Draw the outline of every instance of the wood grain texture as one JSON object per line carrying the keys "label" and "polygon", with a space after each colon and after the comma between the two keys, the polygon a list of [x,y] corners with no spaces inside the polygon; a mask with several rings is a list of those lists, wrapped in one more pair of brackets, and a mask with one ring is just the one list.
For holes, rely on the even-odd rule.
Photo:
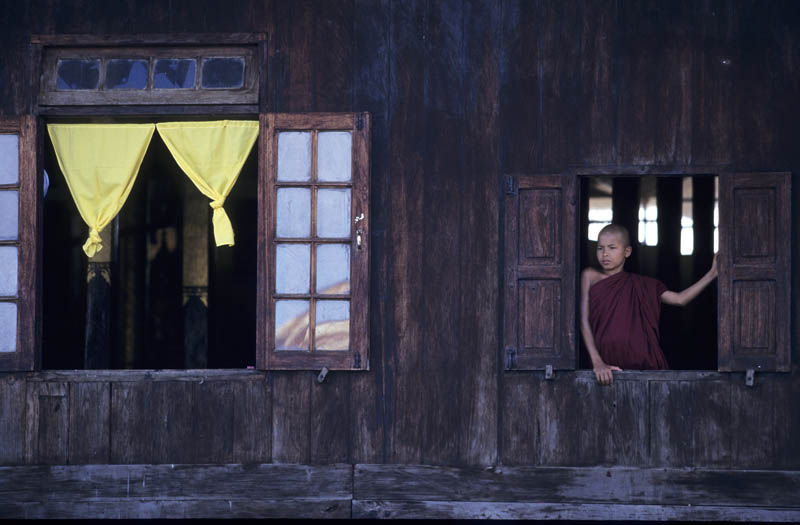
{"label": "wood grain texture", "polygon": [[21,464],[25,462],[26,431],[27,427],[26,420],[26,397],[27,384],[24,379],[11,375],[0,377],[0,414],[2,414],[2,423],[0,427],[0,465]]}
{"label": "wood grain texture", "polygon": [[66,464],[68,455],[68,427],[69,421],[68,412],[68,383],[38,383],[28,385],[26,405],[27,417],[25,460],[29,464]]}
{"label": "wood grain texture", "polygon": [[386,405],[388,420],[386,429],[386,462],[419,462],[423,451],[420,446],[422,413],[426,404],[420,383],[421,371],[424,366],[422,350],[425,346],[423,330],[423,265],[419,247],[423,245],[424,215],[426,211],[424,199],[426,124],[426,115],[418,109],[424,105],[426,58],[425,36],[428,30],[426,3],[422,1],[391,2],[390,38],[393,48],[389,63],[391,113],[389,163],[390,176],[389,185],[391,217],[388,233],[389,244],[386,252],[388,277],[386,327],[390,342],[386,345],[385,370],[388,395]]}
{"label": "wood grain texture", "polygon": [[68,456],[70,464],[102,464],[110,461],[111,425],[111,384],[104,382],[71,383],[69,389]]}

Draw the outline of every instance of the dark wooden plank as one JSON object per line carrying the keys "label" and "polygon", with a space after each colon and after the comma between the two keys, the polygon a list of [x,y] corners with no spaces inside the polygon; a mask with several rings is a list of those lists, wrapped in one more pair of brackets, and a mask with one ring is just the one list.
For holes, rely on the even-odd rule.
{"label": "dark wooden plank", "polygon": [[[103,34],[97,33],[75,34],[75,32],[60,30],[53,34],[31,34],[31,43],[53,46],[111,46],[172,45],[176,44],[187,45],[234,45],[253,44],[265,39],[267,35],[262,32],[188,32],[180,31],[165,33],[149,32],[133,34],[129,31],[124,31],[119,34]],[[80,11],[78,4],[74,3],[70,6],[64,6],[59,10],[65,13],[69,10]]]}
{"label": "dark wooden plank", "polygon": [[194,453],[191,457],[191,462],[202,463],[232,463],[234,459],[234,441],[237,429],[234,424],[234,417],[238,402],[234,393],[233,383],[220,381],[196,383],[192,385],[194,390],[191,400],[192,405],[181,408],[190,412],[191,416],[192,426],[188,434],[183,435],[181,439],[185,441],[189,435],[194,445]]}
{"label": "dark wooden plank", "polygon": [[[88,513],[95,512],[93,516],[118,517],[262,517],[266,515],[320,517],[349,517],[352,494],[352,468],[348,465],[311,466],[306,465],[166,465],[117,465],[3,468],[0,472],[0,498],[5,504],[0,509],[1,516],[56,517],[88,517]],[[25,502],[35,502],[37,507],[33,509],[26,506]]]}
{"label": "dark wooden plank", "polygon": [[354,500],[352,518],[369,519],[445,519],[468,520],[496,519],[513,520],[573,520],[580,521],[599,520],[612,522],[629,520],[676,521],[762,521],[791,522],[800,519],[800,511],[794,508],[753,508],[704,505],[700,506],[590,504],[462,502],[399,501],[373,500],[366,501]]}
{"label": "dark wooden plank", "polygon": [[387,271],[388,267],[386,233],[391,217],[389,186],[389,144],[390,112],[388,71],[391,4],[390,0],[354,0],[353,109],[369,111],[371,132],[370,163],[370,244],[369,317],[368,321],[370,373],[354,374],[351,378],[350,426],[351,438],[351,461],[377,464],[385,460],[386,409],[385,374],[385,347],[392,336],[384,330],[387,322],[386,295],[388,286]]}
{"label": "dark wooden plank", "polygon": [[731,398],[729,381],[726,376],[722,381],[703,382],[683,381],[650,381],[648,393],[649,399],[649,416],[650,464],[654,466],[729,466],[731,459],[731,433],[730,408]]}
{"label": "dark wooden plank", "polygon": [[27,405],[26,462],[36,464],[63,464],[67,462],[68,419],[68,384],[64,383],[46,383],[30,384],[27,389]]}
{"label": "dark wooden plank", "polygon": [[4,465],[21,464],[25,463],[26,425],[26,395],[27,385],[24,378],[9,375],[0,378],[0,412],[3,416],[0,428],[0,464]]}
{"label": "dark wooden plank", "polygon": [[69,420],[68,455],[70,464],[98,464],[107,463],[110,459],[111,383],[101,382],[69,384]]}
{"label": "dark wooden plank", "polygon": [[758,375],[752,387],[745,386],[745,373],[731,374],[730,388],[731,394],[730,408],[731,412],[731,464],[739,468],[769,468],[775,466],[775,445],[779,438],[775,433],[781,426],[776,421],[776,409],[784,407],[775,404],[775,391],[778,386],[788,387],[788,384],[781,384],[772,377],[768,378]]}
{"label": "dark wooden plank", "polygon": [[465,436],[458,432],[462,411],[462,396],[454,396],[453,392],[462,392],[460,377],[474,369],[462,348],[470,343],[459,341],[460,322],[460,270],[462,233],[460,226],[462,199],[461,176],[465,169],[463,132],[464,118],[464,62],[463,7],[460,1],[449,0],[429,3],[426,14],[425,113],[425,146],[423,150],[423,213],[428,218],[424,220],[421,249],[422,269],[422,310],[417,312],[422,326],[422,345],[416,350],[421,353],[422,362],[415,378],[425,400],[420,420],[420,444],[423,463],[442,464],[457,464],[460,442]]}
{"label": "dark wooden plank", "polygon": [[389,77],[391,81],[389,94],[391,107],[389,166],[391,176],[389,184],[391,219],[387,236],[392,240],[386,253],[388,282],[386,334],[392,338],[385,347],[386,395],[387,427],[386,462],[414,462],[420,460],[420,427],[422,412],[427,405],[417,375],[424,365],[422,351],[424,345],[421,314],[423,297],[422,284],[423,273],[422,258],[416,251],[423,243],[424,215],[423,183],[425,176],[422,154],[426,144],[425,115],[418,110],[424,103],[427,18],[426,3],[422,1],[391,2]]}
{"label": "dark wooden plank", "polygon": [[272,440],[271,420],[272,404],[272,393],[270,385],[267,381],[263,379],[259,381],[232,382],[233,396],[235,403],[233,410],[233,462],[246,464],[267,462],[271,460]]}
{"label": "dark wooden plank", "polygon": [[[312,103],[314,111],[327,111],[342,112],[351,110],[353,102],[354,43],[353,20],[353,2],[327,2],[323,1],[312,3],[313,15],[313,39],[311,44],[313,61]],[[323,384],[315,383],[310,390],[310,417],[309,434],[311,463],[331,463],[348,461],[350,454],[350,431],[351,373],[330,374]],[[359,283],[368,282],[368,277],[359,272],[360,267],[352,267],[353,279]],[[358,283],[353,282],[352,297],[354,302],[363,300],[357,294]],[[353,205],[358,206],[357,189],[354,188]],[[363,358],[368,359],[362,344],[358,345]],[[354,304],[352,309],[353,313],[363,305]],[[371,213],[367,209],[367,225],[371,219]],[[354,158],[354,166],[359,166],[359,158]],[[351,334],[351,346],[354,342],[356,334]]]}
{"label": "dark wooden plank", "polygon": [[349,519],[351,515],[351,501],[347,499],[292,498],[279,500],[254,500],[232,499],[228,501],[210,501],[205,499],[155,500],[134,501],[126,500],[75,502],[15,503],[0,503],[0,515],[11,518],[38,519],[229,519],[259,519],[263,517],[293,519]]}
{"label": "dark wooden plank", "polygon": [[615,383],[609,387],[600,386],[592,376],[575,377],[570,374],[557,372],[554,380],[544,381],[543,375],[529,376],[506,374],[506,383],[515,385],[505,393],[505,403],[510,407],[521,407],[517,410],[507,412],[510,420],[504,427],[503,463],[515,465],[533,464],[544,465],[643,465],[647,459],[647,399],[646,382],[615,377]]}
{"label": "dark wooden plank", "polygon": [[583,109],[583,118],[578,121],[578,135],[580,151],[577,159],[589,165],[601,165],[614,164],[618,159],[617,144],[617,107],[619,94],[612,87],[614,83],[614,58],[620,30],[617,20],[619,4],[615,2],[582,2],[580,14],[580,86],[579,103]]}
{"label": "dark wooden plank", "polygon": [[800,510],[800,498],[797,491],[800,475],[797,471],[617,467],[598,467],[584,468],[526,467],[460,468],[418,465],[355,465],[353,496],[355,500],[510,502],[588,503],[660,505],[719,505],[743,507],[790,507]]}
{"label": "dark wooden plank", "polygon": [[756,382],[767,381],[774,382],[774,400],[772,428],[774,439],[773,443],[774,457],[773,461],[777,468],[787,468],[800,469],[800,448],[797,444],[800,439],[800,410],[796,410],[800,403],[800,379],[796,374],[793,376],[786,374],[779,373],[775,374],[756,375]]}
{"label": "dark wooden plank", "polygon": [[461,414],[458,427],[459,441],[458,460],[468,465],[489,465],[497,462],[498,420],[498,362],[499,332],[496,311],[500,297],[498,267],[500,202],[497,190],[500,122],[499,108],[495,101],[499,99],[501,90],[500,49],[502,45],[502,1],[487,2],[470,0],[464,3],[464,133],[463,145],[465,169],[460,183],[462,198],[460,225],[462,254],[469,254],[460,258],[459,303],[459,370]]}
{"label": "dark wooden plank", "polygon": [[316,382],[316,372],[294,371],[292,372],[274,372],[272,376],[272,390],[273,394],[272,405],[272,445],[271,456],[273,461],[281,463],[302,463],[307,462],[310,455],[310,402],[311,390]]}

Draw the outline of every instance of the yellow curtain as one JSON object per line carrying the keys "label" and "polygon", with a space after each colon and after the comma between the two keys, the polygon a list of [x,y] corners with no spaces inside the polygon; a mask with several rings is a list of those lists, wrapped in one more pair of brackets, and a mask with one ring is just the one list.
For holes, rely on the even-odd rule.
{"label": "yellow curtain", "polygon": [[117,215],[127,199],[154,131],[155,124],[48,124],[48,132],[54,147],[58,162],[80,214],[90,229],[89,237],[82,247],[87,256],[92,257],[102,248],[99,232]]}
{"label": "yellow curtain", "polygon": [[228,121],[207,122],[173,122],[156,124],[159,133],[178,164],[200,191],[213,201],[209,204],[214,211],[212,219],[217,246],[234,245],[234,236],[230,221],[223,208],[224,202],[236,181],[243,165],[257,138],[258,132],[258,121]]}

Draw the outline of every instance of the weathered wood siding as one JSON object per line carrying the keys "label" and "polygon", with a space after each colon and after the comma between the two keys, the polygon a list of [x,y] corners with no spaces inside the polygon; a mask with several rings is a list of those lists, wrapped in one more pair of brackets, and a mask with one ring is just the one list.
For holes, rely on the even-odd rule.
{"label": "weathered wood siding", "polygon": [[[599,388],[588,373],[559,373],[551,383],[541,373],[501,372],[502,286],[501,176],[505,173],[559,173],[571,166],[714,166],[734,171],[793,171],[793,225],[800,209],[800,154],[796,133],[800,104],[800,8],[795,1],[704,1],[352,0],[133,2],[38,0],[0,4],[0,115],[21,115],[31,111],[36,93],[25,88],[35,74],[27,53],[30,34],[264,32],[269,38],[261,107],[268,112],[369,111],[372,115],[370,372],[330,374],[321,386],[312,372],[105,376],[11,375],[0,378],[0,464],[241,462],[595,465],[599,464],[800,468],[800,351],[800,278],[792,277],[793,375],[757,374],[755,388],[745,389],[743,374],[624,376],[611,388]],[[792,228],[793,261],[800,261],[800,228]]]}

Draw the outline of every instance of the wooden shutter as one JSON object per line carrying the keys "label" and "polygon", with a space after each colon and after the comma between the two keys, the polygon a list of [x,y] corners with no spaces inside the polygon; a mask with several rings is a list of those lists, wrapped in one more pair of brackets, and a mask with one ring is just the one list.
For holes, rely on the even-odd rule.
{"label": "wooden shutter", "polygon": [[504,319],[505,369],[542,369],[550,365],[555,369],[575,369],[577,353],[575,316],[576,298],[576,224],[575,175],[514,175],[505,178],[505,302]]}
{"label": "wooden shutter", "polygon": [[[260,369],[365,370],[369,370],[369,231],[370,115],[366,113],[313,113],[309,114],[261,114],[259,165],[259,208],[257,365]],[[317,164],[322,165],[320,146],[324,132],[349,132],[351,136],[351,180],[338,182],[325,182],[320,178]],[[275,289],[279,263],[277,253],[278,246],[310,246],[310,287],[307,292],[282,292]],[[309,344],[306,350],[280,349],[276,343],[276,316],[281,315],[279,301],[304,301],[308,304]],[[282,132],[311,134],[310,180],[279,180],[279,137]],[[310,191],[311,226],[308,232],[295,235],[282,235],[277,231],[279,202],[278,192],[283,189],[299,189]],[[349,246],[349,290],[341,293],[320,290],[317,263],[321,246]],[[327,237],[319,232],[324,223],[317,223],[316,215],[321,206],[322,191],[350,191],[350,237]],[[331,350],[322,348],[324,333],[316,330],[321,306],[337,301],[349,301],[348,350]],[[301,319],[307,312],[299,312],[294,319]]]}
{"label": "wooden shutter", "polygon": [[751,369],[765,371],[790,371],[790,293],[791,285],[790,262],[791,250],[790,173],[736,173],[721,175],[719,183],[720,236],[719,247],[719,369],[724,372]]}
{"label": "wooden shutter", "polygon": [[[0,161],[5,174],[0,179],[0,213],[3,223],[0,227],[0,246],[3,262],[3,290],[0,294],[0,308],[4,309],[0,316],[0,346],[0,371],[32,370],[38,367],[40,353],[38,347],[40,340],[38,329],[40,316],[37,299],[39,213],[39,204],[41,193],[41,175],[38,169],[38,156],[37,152],[38,132],[37,119],[33,116],[17,117],[0,117],[0,132],[3,136],[4,144]],[[16,152],[8,151],[15,142],[19,145]],[[16,264],[16,281],[12,278],[14,261]],[[16,218],[16,227],[12,224]]]}

